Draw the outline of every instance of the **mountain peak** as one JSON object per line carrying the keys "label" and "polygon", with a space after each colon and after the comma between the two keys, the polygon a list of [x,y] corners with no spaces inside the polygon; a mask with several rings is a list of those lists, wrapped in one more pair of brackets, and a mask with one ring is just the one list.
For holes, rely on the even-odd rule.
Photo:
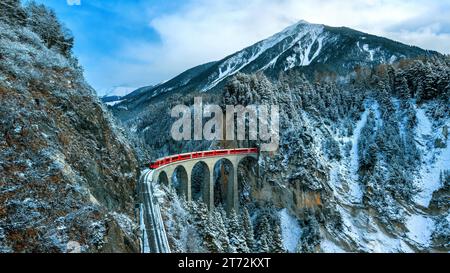
{"label": "mountain peak", "polygon": [[301,20],[266,39],[256,43],[219,61],[197,66],[162,84],[152,88],[145,88],[145,92],[140,92],[136,96],[132,96],[123,103],[134,105],[157,97],[161,94],[168,92],[188,92],[197,91],[206,92],[218,88],[224,84],[228,78],[239,72],[247,74],[261,72],[270,77],[277,77],[279,73],[294,69],[299,69],[308,77],[314,77],[319,73],[333,74],[346,78],[353,73],[356,67],[373,67],[377,65],[393,63],[401,59],[439,54],[437,53],[410,46],[384,38],[357,31],[346,27],[331,27],[324,25],[311,23]]}

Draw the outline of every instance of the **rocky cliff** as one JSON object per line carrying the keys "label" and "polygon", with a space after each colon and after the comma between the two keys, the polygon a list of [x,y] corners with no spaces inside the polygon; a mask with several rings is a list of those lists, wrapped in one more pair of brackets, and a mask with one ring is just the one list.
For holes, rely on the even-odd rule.
{"label": "rocky cliff", "polygon": [[138,176],[137,162],[134,154],[117,128],[115,128],[108,113],[96,97],[95,91],[85,82],[81,69],[71,51],[73,41],[51,11],[42,6],[32,4],[23,9],[17,1],[2,1],[0,21],[0,220],[0,252],[65,252],[70,251],[93,252],[139,252],[139,242],[134,221],[134,205],[135,187]]}

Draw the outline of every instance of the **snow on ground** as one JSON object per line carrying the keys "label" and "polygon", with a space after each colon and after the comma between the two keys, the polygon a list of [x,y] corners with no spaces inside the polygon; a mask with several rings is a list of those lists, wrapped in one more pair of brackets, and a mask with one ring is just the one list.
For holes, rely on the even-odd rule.
{"label": "snow on ground", "polygon": [[341,216],[343,223],[343,233],[349,237],[359,243],[361,235],[355,225],[353,221],[357,218],[352,217],[349,212],[339,205],[338,204],[337,208]]}
{"label": "snow on ground", "polygon": [[398,58],[396,55],[392,55],[389,60],[389,64],[392,64],[396,62]]}
{"label": "snow on ground", "polygon": [[369,224],[374,228],[374,232],[369,232],[365,234],[364,238],[367,242],[367,250],[372,253],[412,253],[415,251],[409,247],[404,241],[398,238],[395,238],[389,235],[380,228],[370,216]]}
{"label": "snow on ground", "polygon": [[360,186],[358,182],[359,178],[358,172],[359,166],[359,144],[358,144],[362,129],[366,126],[369,111],[367,107],[360,119],[357,123],[354,130],[352,138],[352,146],[350,154],[350,165],[352,177],[351,176],[353,182],[349,183],[350,193],[354,201],[360,203],[363,197],[363,193]]}
{"label": "snow on ground", "polygon": [[407,235],[410,239],[425,247],[430,245],[431,240],[431,236],[433,232],[434,228],[434,222],[431,218],[420,215],[412,215],[407,219],[406,226],[409,231]]}
{"label": "snow on ground", "polygon": [[[434,147],[434,140],[440,135],[442,130],[441,128],[433,130],[433,126],[424,109],[419,107],[416,112],[418,123],[416,129],[416,140],[421,144],[417,145],[424,155],[422,159],[422,167],[419,172],[419,174],[415,181],[415,186],[421,191],[414,197],[414,201],[418,204],[424,207],[428,207],[431,201],[433,193],[442,187],[440,179],[440,175],[442,171],[450,169],[450,138],[447,139],[446,148],[442,149],[438,149]],[[448,122],[446,126],[450,126],[450,122]]]}
{"label": "snow on ground", "polygon": [[333,164],[332,168],[330,171],[330,185],[334,190],[341,187],[341,181],[339,175],[339,173],[340,169],[338,164]]}
{"label": "snow on ground", "polygon": [[[335,194],[335,198],[342,204],[348,205],[352,205],[352,203],[357,203],[361,200],[359,196],[355,197],[352,193],[356,191],[358,186],[356,182],[349,179],[342,179],[343,177],[347,177],[349,173],[347,168],[336,163],[332,163],[330,174],[330,184],[329,184],[332,188]],[[362,196],[362,191],[361,194]]]}
{"label": "snow on ground", "polygon": [[367,123],[368,117],[371,111],[375,114],[376,128],[374,129],[380,128],[383,124],[380,108],[378,103],[369,101],[365,103],[365,110],[361,116],[360,120],[356,124],[352,136],[348,137],[345,136],[335,135],[335,140],[344,145],[349,142],[352,144],[349,157],[348,157],[346,162],[342,165],[343,162],[337,163],[331,163],[330,178],[330,184],[336,192],[341,203],[345,200],[348,205],[352,203],[362,203],[363,191],[359,182],[359,177],[358,173],[359,165],[359,140],[362,130]]}
{"label": "snow on ground", "polygon": [[396,110],[397,119],[399,120],[399,130],[401,139],[404,141],[406,134],[406,130],[407,116],[403,115],[402,117],[401,107],[401,103],[399,99],[391,99],[392,102]]}
{"label": "snow on ground", "polygon": [[345,251],[341,248],[331,241],[327,239],[323,239],[320,245],[323,252],[328,253],[345,253]]}
{"label": "snow on ground", "polygon": [[417,129],[417,133],[423,136],[428,136],[432,134],[432,124],[428,117],[427,117],[426,113],[424,109],[419,108],[418,110],[417,108],[416,114],[418,121]]}
{"label": "snow on ground", "polygon": [[369,112],[373,111],[375,115],[376,124],[377,128],[376,129],[382,126],[382,121],[381,112],[378,103],[366,103],[366,108],[360,119],[357,123],[354,130],[353,135],[351,139],[352,143],[352,147],[350,157],[351,155],[351,168],[353,175],[353,180],[358,180],[358,176],[357,172],[359,168],[359,144],[358,144],[362,129],[364,128],[367,123]]}
{"label": "snow on ground", "polygon": [[318,56],[322,50],[324,37],[319,37],[317,40],[318,44],[318,48],[312,57],[309,61],[308,65],[311,64],[311,63],[314,59],[318,57]]}
{"label": "snow on ground", "polygon": [[359,177],[358,173],[359,167],[359,141],[362,130],[366,126],[369,114],[372,111],[375,115],[376,126],[375,131],[383,125],[380,108],[377,102],[367,102],[365,109],[360,119],[356,124],[352,137],[348,139],[352,142],[352,147],[350,153],[350,168],[351,176],[348,183],[350,199],[353,203],[362,203],[363,191],[359,182]]}
{"label": "snow on ground", "polygon": [[301,235],[301,231],[300,227],[296,218],[290,215],[286,208],[280,211],[279,214],[281,225],[283,244],[286,250],[291,253],[295,253],[296,251],[297,245]]}
{"label": "snow on ground", "polygon": [[126,100],[117,100],[119,101],[108,102],[104,103],[109,106],[114,106],[123,102],[124,101]]}
{"label": "snow on ground", "polygon": [[368,44],[364,44],[363,46],[363,50],[369,53],[370,59],[372,61],[374,61],[375,50],[371,49],[369,49],[369,45]]}
{"label": "snow on ground", "polygon": [[[304,54],[303,58],[301,62],[301,66],[306,66],[310,65],[313,60],[320,54],[322,47],[324,37],[317,38],[317,36],[315,40],[314,38],[308,46]],[[311,52],[312,48],[316,41],[318,42],[318,48],[314,54],[310,60],[309,57],[309,56]]]}
{"label": "snow on ground", "polygon": [[392,237],[382,230],[372,216],[368,215],[360,215],[356,216],[352,215],[345,209],[339,206],[337,206],[342,218],[344,227],[343,233],[357,244],[358,251],[363,251],[373,253],[409,253],[414,252],[403,240]]}
{"label": "snow on ground", "polygon": [[370,107],[372,108],[370,109],[374,112],[376,125],[378,127],[375,129],[381,128],[383,125],[382,112],[381,114],[380,106],[377,102],[373,102]]}
{"label": "snow on ground", "polygon": [[447,141],[447,148],[441,150],[439,154],[436,155],[435,160],[431,167],[428,166],[421,170],[421,175],[422,179],[419,183],[421,191],[414,199],[417,203],[425,207],[428,207],[431,201],[433,193],[441,188],[442,184],[440,180],[440,175],[442,171],[446,170],[450,170],[450,141]]}

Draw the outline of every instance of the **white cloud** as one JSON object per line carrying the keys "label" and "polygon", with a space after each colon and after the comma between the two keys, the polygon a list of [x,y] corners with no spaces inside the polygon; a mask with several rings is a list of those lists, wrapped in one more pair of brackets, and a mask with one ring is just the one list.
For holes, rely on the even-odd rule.
{"label": "white cloud", "polygon": [[81,5],[81,0],[67,0],[67,2],[66,0],[67,4],[71,6],[76,5]]}
{"label": "white cloud", "polygon": [[[440,0],[428,1],[414,0],[410,1],[364,0],[282,0],[278,1],[260,0],[249,0],[245,1],[235,0],[193,0],[183,4],[185,5],[169,14],[154,15],[149,20],[149,26],[155,29],[160,36],[160,41],[154,43],[130,41],[123,45],[118,54],[131,61],[131,64],[124,64],[117,61],[111,61],[110,69],[115,72],[118,82],[124,78],[134,86],[156,83],[168,79],[189,68],[210,61],[217,60],[269,36],[302,19],[312,22],[336,26],[346,26],[363,31],[450,54],[450,28],[441,27],[438,22],[450,14],[450,4]],[[423,25],[416,26],[419,20]]]}

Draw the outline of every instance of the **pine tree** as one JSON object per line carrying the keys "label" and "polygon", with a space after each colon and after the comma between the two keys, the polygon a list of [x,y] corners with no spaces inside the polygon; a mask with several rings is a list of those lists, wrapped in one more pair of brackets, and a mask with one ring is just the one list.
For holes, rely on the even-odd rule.
{"label": "pine tree", "polygon": [[312,211],[308,211],[305,216],[304,222],[302,226],[302,235],[298,242],[297,249],[297,253],[311,253],[315,252],[317,248],[320,244],[320,233],[319,228],[320,230],[319,224]]}
{"label": "pine tree", "polygon": [[447,86],[445,88],[443,94],[444,98],[447,98],[447,103],[450,103],[450,81]]}
{"label": "pine tree", "polygon": [[213,210],[209,215],[209,219],[207,227],[204,238],[205,238],[205,242],[209,242],[208,244],[208,248],[211,252],[216,253],[227,253],[230,249],[230,245],[228,236],[227,231],[221,214],[218,210]]}
{"label": "pine tree", "polygon": [[270,225],[268,219],[266,215],[261,215],[259,221],[257,228],[257,238],[256,243],[257,247],[256,251],[260,253],[269,253],[270,251],[271,240],[270,236],[271,234],[270,229]]}
{"label": "pine tree", "polygon": [[214,236],[209,236],[209,232],[208,228],[209,226],[208,211],[206,207],[203,203],[193,202],[188,204],[189,211],[192,217],[191,219],[191,224],[195,226],[201,238],[203,238],[203,244],[208,250],[213,251],[214,249],[214,243],[211,238]]}
{"label": "pine tree", "polygon": [[237,215],[235,211],[233,210],[230,214],[230,215],[227,222],[227,228],[230,245],[235,249],[237,253],[248,253],[249,249],[246,243],[246,239],[244,233],[244,231],[239,223],[239,220]]}
{"label": "pine tree", "polygon": [[250,252],[255,250],[255,243],[253,227],[250,217],[250,216],[246,207],[244,207],[241,212],[241,218],[244,234],[247,246]]}
{"label": "pine tree", "polygon": [[32,1],[24,8],[28,15],[27,26],[34,32],[40,36],[45,43],[48,48],[52,48],[54,47],[60,51],[66,57],[70,56],[74,43],[74,39],[72,35],[69,30],[64,27],[59,21],[54,11],[45,7],[45,6]]}
{"label": "pine tree", "polygon": [[423,82],[423,96],[420,98],[423,100],[427,100],[432,99],[437,97],[437,90],[436,85],[437,77],[433,70],[429,67],[428,67],[426,72],[424,81]]}
{"label": "pine tree", "polygon": [[410,99],[411,97],[410,91],[408,85],[407,79],[402,75],[399,75],[396,79],[395,86],[395,90],[397,95],[404,99]]}
{"label": "pine tree", "polygon": [[0,21],[2,21],[8,24],[15,25],[19,25],[24,26],[26,23],[26,14],[21,5],[21,1],[19,0],[3,0],[1,1],[0,2]]}
{"label": "pine tree", "polygon": [[277,221],[272,227],[272,232],[273,243],[271,247],[271,252],[274,253],[285,253],[286,251],[283,245],[283,243],[280,225]]}
{"label": "pine tree", "polygon": [[418,82],[416,92],[417,101],[418,103],[422,103],[425,97],[425,93],[424,89],[423,84],[422,82]]}

